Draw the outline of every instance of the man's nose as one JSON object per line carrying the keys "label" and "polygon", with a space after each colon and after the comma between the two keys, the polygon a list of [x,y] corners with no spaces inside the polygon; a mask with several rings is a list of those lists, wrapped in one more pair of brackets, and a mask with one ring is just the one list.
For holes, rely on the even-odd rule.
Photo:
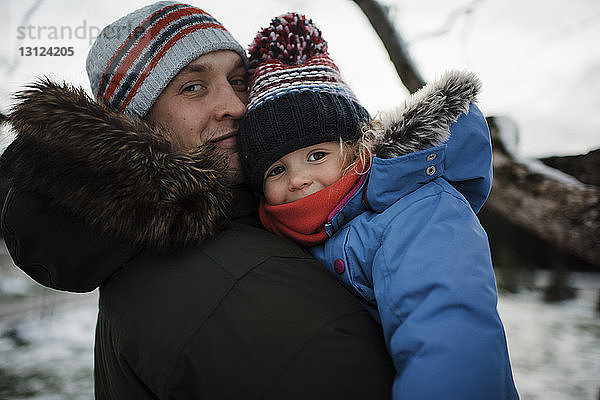
{"label": "man's nose", "polygon": [[237,120],[241,119],[246,111],[246,106],[243,101],[246,95],[247,94],[236,91],[228,82],[219,87],[215,101],[215,111],[217,120],[223,120],[229,118]]}

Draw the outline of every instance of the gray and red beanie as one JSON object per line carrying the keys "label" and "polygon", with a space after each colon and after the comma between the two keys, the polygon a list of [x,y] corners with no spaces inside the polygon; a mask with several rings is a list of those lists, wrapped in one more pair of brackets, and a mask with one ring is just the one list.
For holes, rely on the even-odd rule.
{"label": "gray and red beanie", "polygon": [[189,5],[170,1],[162,1],[141,8],[121,18],[104,28],[92,46],[87,56],[86,67],[93,93],[97,101],[101,101],[109,105],[113,110],[145,116],[163,90],[182,68],[200,56],[218,50],[231,50],[237,52],[243,60],[247,61],[245,50],[219,22],[205,11]]}
{"label": "gray and red beanie", "polygon": [[327,42],[323,39],[319,29],[302,14],[289,13],[273,19],[268,27],[258,33],[249,48],[250,88],[248,110],[240,124],[238,142],[242,163],[247,180],[255,192],[262,193],[264,174],[270,165],[286,154],[302,148],[324,142],[337,141],[341,138],[346,142],[354,142],[360,138],[362,124],[370,118],[368,113],[358,102],[354,94],[342,79],[339,70],[327,53]]}

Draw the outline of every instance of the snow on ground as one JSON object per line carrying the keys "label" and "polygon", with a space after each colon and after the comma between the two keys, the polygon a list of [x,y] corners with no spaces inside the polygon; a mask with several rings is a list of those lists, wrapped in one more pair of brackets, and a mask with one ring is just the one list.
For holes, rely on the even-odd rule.
{"label": "snow on ground", "polygon": [[[543,302],[543,294],[536,292],[527,292],[519,294],[501,295],[499,305],[499,311],[505,325],[515,381],[522,400],[597,400],[600,390],[600,316],[594,308],[600,289],[596,288],[580,289],[578,298],[558,304],[547,304]],[[596,283],[599,277],[595,276]]]}
{"label": "snow on ground", "polygon": [[[600,287],[600,274],[576,276],[575,282],[581,282],[578,298],[558,304],[543,304],[541,293],[530,291],[519,294],[504,294],[500,296],[499,311],[505,325],[516,384],[523,400],[596,400],[600,389],[600,317],[595,309]],[[95,294],[85,296],[72,294],[59,300],[53,295],[48,293],[41,299],[42,305],[24,314],[0,317],[0,399],[11,400],[27,398],[36,400],[89,399],[93,396],[93,341],[97,306]],[[0,297],[0,306],[5,305],[1,301],[7,297]]]}
{"label": "snow on ground", "polygon": [[0,398],[7,400],[25,398],[34,400],[85,399],[93,399],[93,344],[97,305],[94,297],[87,297],[86,301],[79,300],[74,302],[60,305],[55,303],[48,297],[46,305],[19,318],[0,320]]}

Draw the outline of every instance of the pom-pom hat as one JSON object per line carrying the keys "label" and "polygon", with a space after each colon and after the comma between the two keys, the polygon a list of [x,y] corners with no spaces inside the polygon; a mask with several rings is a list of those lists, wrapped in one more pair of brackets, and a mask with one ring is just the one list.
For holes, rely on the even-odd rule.
{"label": "pom-pom hat", "polygon": [[258,33],[249,48],[250,88],[248,110],[241,122],[238,137],[242,164],[251,187],[258,193],[262,193],[264,174],[270,165],[286,154],[302,148],[324,142],[337,141],[341,138],[347,142],[354,142],[361,136],[361,125],[369,118],[369,114],[358,102],[350,88],[343,82],[339,70],[327,53],[327,42],[323,39],[319,29],[302,14],[289,13],[273,19],[268,27]]}

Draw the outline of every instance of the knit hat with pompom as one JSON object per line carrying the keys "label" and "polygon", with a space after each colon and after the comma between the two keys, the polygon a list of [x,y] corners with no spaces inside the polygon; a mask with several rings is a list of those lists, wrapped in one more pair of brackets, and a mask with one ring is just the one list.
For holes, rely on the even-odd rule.
{"label": "knit hat with pompom", "polygon": [[289,13],[273,19],[268,27],[258,33],[249,48],[250,88],[248,110],[240,125],[238,137],[241,158],[246,177],[254,191],[262,193],[264,174],[271,164],[283,156],[298,149],[324,142],[337,141],[341,138],[347,142],[355,142],[361,136],[361,125],[370,118],[368,113],[358,102],[352,91],[342,80],[339,70],[329,56],[326,43],[317,27],[302,14]]}

